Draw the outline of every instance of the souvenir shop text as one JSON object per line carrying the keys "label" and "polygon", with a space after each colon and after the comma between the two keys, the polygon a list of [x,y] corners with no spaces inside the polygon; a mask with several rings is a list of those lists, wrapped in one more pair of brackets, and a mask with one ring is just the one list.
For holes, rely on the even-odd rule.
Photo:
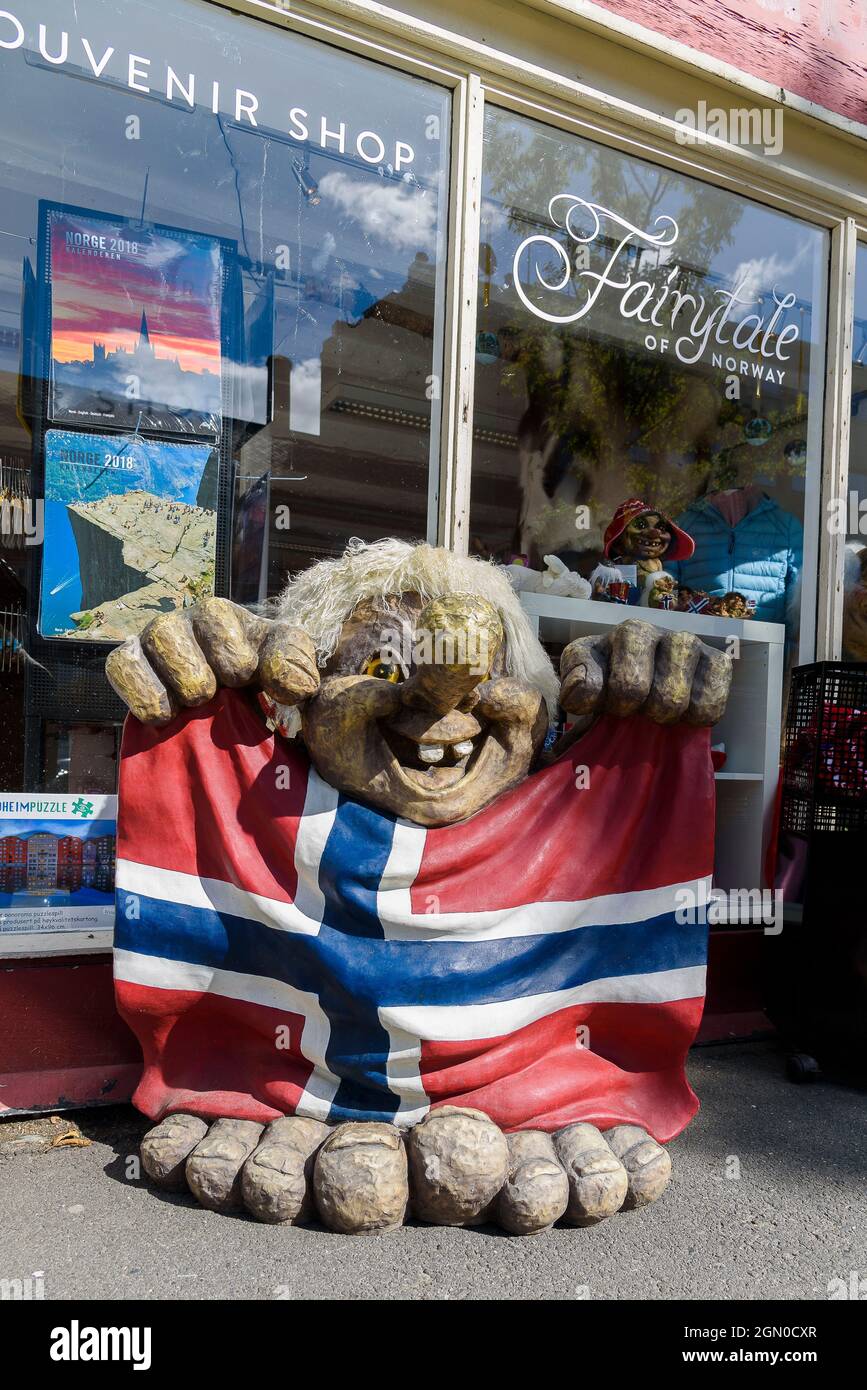
{"label": "souvenir shop text", "polygon": [[[71,70],[126,87],[132,92],[163,96],[170,103],[180,103],[192,110],[198,104],[216,115],[222,111],[239,123],[259,128],[259,99],[254,92],[240,87],[226,88],[220,82],[143,54],[121,53],[103,39],[94,40],[61,27],[42,23],[31,26],[38,34],[36,45],[42,59],[59,70],[67,66]],[[342,154],[353,153],[372,167],[390,163],[397,174],[412,164],[416,154],[411,144],[400,139],[387,141],[374,130],[354,130],[349,122],[309,112],[300,106],[288,106],[284,112],[267,112],[268,124],[275,123],[298,143],[314,143]],[[26,45],[25,25],[11,10],[0,9],[0,50],[24,49]]]}

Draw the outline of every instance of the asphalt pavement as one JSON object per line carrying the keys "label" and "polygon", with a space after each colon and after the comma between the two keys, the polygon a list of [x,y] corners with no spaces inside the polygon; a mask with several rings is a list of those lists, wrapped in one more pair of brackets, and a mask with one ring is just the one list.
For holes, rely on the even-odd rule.
{"label": "asphalt pavement", "polygon": [[157,1194],[136,1178],[132,1157],[147,1123],[128,1106],[77,1112],[75,1118],[92,1145],[18,1154],[0,1164],[0,1280],[40,1277],[45,1299],[493,1299],[828,1299],[830,1292],[867,1286],[867,1092],[828,1079],[797,1087],[785,1079],[782,1054],[771,1042],[696,1049],[687,1070],[703,1105],[698,1117],[672,1146],[673,1182],[657,1206],[617,1216],[590,1230],[560,1229],[522,1240],[489,1228],[468,1230],[412,1225],[390,1235],[345,1237],[319,1229],[271,1227],[198,1209],[191,1198]]}

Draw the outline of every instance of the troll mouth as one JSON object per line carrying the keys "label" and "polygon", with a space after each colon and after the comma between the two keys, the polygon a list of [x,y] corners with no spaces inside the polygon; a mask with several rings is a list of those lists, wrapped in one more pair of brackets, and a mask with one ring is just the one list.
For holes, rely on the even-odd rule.
{"label": "troll mouth", "polygon": [[414,790],[429,794],[445,791],[473,776],[483,764],[491,736],[474,720],[479,731],[472,736],[448,740],[439,740],[433,737],[413,738],[386,721],[380,721],[379,729],[390,758],[391,766],[403,782]]}

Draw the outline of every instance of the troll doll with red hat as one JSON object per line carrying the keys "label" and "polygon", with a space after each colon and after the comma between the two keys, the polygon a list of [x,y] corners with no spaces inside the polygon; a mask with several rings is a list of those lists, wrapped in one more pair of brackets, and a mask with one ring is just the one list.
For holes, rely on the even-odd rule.
{"label": "troll doll with red hat", "polygon": [[693,539],[659,510],[636,498],[630,498],[619,505],[604,534],[604,550],[605,562],[596,567],[591,577],[594,598],[637,604],[641,595],[664,570],[664,563],[690,558],[695,548]]}

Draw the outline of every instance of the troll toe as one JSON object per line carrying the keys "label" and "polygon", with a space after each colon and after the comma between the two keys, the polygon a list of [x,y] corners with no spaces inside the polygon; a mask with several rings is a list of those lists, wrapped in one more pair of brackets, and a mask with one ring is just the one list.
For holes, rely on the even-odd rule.
{"label": "troll toe", "polygon": [[196,1146],[188,1157],[185,1170],[187,1185],[201,1206],[217,1212],[234,1211],[242,1208],[241,1175],[244,1164],[256,1148],[263,1131],[263,1125],[247,1120],[222,1118],[214,1121],[205,1136]]}
{"label": "troll toe", "polygon": [[474,1109],[444,1106],[431,1112],[410,1131],[407,1139],[414,1212],[421,1220],[442,1225],[470,1225],[483,1223],[491,1213],[491,1207],[505,1180],[508,1168],[508,1149],[505,1136],[486,1114]]}
{"label": "troll toe", "polygon": [[393,1125],[377,1122],[348,1122],[333,1129],[317,1153],[314,1168],[313,1183],[316,1205],[323,1223],[333,1231],[349,1234],[371,1233],[394,1229],[403,1223],[409,1198],[406,1150],[400,1133]]}
{"label": "troll toe", "polygon": [[325,1123],[313,1119],[291,1116],[276,1119],[267,1126],[258,1145],[244,1164],[241,1175],[241,1194],[245,1208],[258,1221],[274,1224],[284,1223],[297,1224],[311,1219],[315,1213],[312,1188],[314,1160],[317,1152],[331,1131]]}
{"label": "troll toe", "polygon": [[521,1131],[507,1136],[509,1155],[509,1171],[497,1200],[496,1217],[498,1224],[511,1234],[520,1235],[535,1234],[548,1229],[563,1216],[568,1206],[569,1188],[566,1173],[557,1159],[552,1136],[540,1131]]}
{"label": "troll toe", "polygon": [[622,1163],[627,1173],[628,1183],[627,1193],[623,1205],[624,1210],[636,1209],[653,1203],[662,1195],[670,1180],[672,1169],[671,1160],[667,1151],[660,1145],[640,1126],[621,1125],[605,1132],[604,1138],[615,1157]]}
{"label": "troll toe", "polygon": [[570,1225],[581,1226],[593,1225],[619,1211],[627,1196],[628,1178],[626,1169],[609,1147],[600,1131],[593,1124],[577,1123],[560,1130],[554,1141],[558,1158],[566,1172],[569,1186],[569,1198],[565,1219]]}
{"label": "troll toe", "polygon": [[144,1136],[140,1148],[142,1167],[154,1185],[168,1191],[184,1191],[187,1187],[185,1168],[188,1157],[208,1132],[208,1123],[198,1117],[178,1112],[165,1118]]}

